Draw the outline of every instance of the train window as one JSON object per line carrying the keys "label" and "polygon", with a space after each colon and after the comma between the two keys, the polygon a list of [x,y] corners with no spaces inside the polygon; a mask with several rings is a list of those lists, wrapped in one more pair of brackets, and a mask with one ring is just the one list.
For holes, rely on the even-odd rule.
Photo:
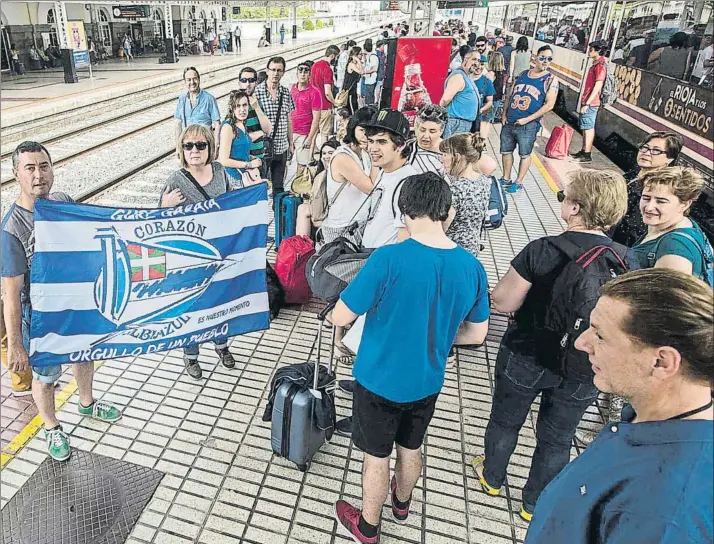
{"label": "train window", "polygon": [[538,9],[538,4],[532,3],[521,5],[512,5],[509,14],[508,31],[524,35],[532,38],[534,34]]}
{"label": "train window", "polygon": [[584,51],[590,34],[596,9],[596,2],[581,2],[577,3],[543,3],[536,27],[536,38],[541,41],[576,50]]}
{"label": "train window", "polygon": [[489,8],[488,11],[486,25],[486,30],[493,32],[497,29],[504,29],[504,22],[507,10],[507,6],[495,6]]}

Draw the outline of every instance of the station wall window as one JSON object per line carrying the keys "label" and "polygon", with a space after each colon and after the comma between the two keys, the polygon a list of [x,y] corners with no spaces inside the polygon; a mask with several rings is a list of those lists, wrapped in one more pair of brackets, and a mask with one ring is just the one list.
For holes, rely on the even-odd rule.
{"label": "station wall window", "polygon": [[574,50],[584,51],[592,28],[596,7],[596,2],[581,2],[577,3],[543,3],[536,27],[536,38],[541,41]]}
{"label": "station wall window", "polygon": [[59,46],[59,41],[57,32],[55,12],[54,9],[50,9],[47,14],[47,24],[52,25],[49,31],[49,35],[50,43],[54,46]]}
{"label": "station wall window", "polygon": [[536,20],[538,9],[538,3],[532,3],[530,4],[515,4],[511,6],[508,16],[508,31],[532,37],[535,31]]}
{"label": "station wall window", "polygon": [[104,9],[100,9],[98,13],[99,17],[99,21],[98,28],[99,28],[100,36],[105,47],[111,47],[112,43],[111,35],[111,31],[109,21],[109,17],[107,13]]}
{"label": "station wall window", "polygon": [[158,10],[155,11],[153,16],[154,26],[154,37],[163,37],[163,22],[161,14]]}

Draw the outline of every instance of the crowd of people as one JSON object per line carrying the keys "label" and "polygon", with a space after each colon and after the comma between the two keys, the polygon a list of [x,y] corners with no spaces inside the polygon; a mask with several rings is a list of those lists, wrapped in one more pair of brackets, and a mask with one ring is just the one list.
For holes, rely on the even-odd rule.
{"label": "crowd of people", "polygon": [[[223,116],[194,66],[183,71],[186,90],[178,99],[175,112],[176,152],[181,167],[170,175],[156,199],[161,208],[199,202],[266,181],[274,198],[285,190],[289,163],[311,173],[311,187],[298,211],[295,233],[312,238],[317,251],[339,238],[349,237],[366,256],[361,270],[344,290],[328,318],[335,328],[335,358],[354,378],[339,381],[339,389],[353,397],[352,415],[335,424],[364,453],[361,509],[341,499],[335,503],[335,518],[356,542],[378,544],[384,502],[389,494],[393,519],[401,524],[409,518],[413,490],[422,474],[422,447],[455,346],[484,344],[491,310],[512,315],[496,359],[493,402],[481,452],[474,452],[473,468],[485,495],[500,495],[521,428],[540,393],[535,452],[521,499],[521,517],[531,523],[525,542],[710,542],[714,536],[711,390],[714,383],[713,258],[710,244],[688,212],[704,186],[699,173],[673,165],[683,144],[677,135],[657,132],[641,144],[636,171],[624,177],[616,171],[577,170],[557,197],[566,232],[532,241],[516,255],[505,275],[490,289],[485,269],[479,260],[496,162],[486,154],[485,138],[502,101],[500,148],[504,174],[501,183],[510,193],[521,189],[542,117],[553,107],[559,82],[548,70],[554,51],[545,45],[532,56],[523,45],[478,35],[471,31],[448,78],[441,102],[420,108],[413,127],[400,111],[378,107],[380,55],[387,43],[330,45],[318,62],[300,61],[292,87],[281,84],[288,65],[282,57],[271,57],[263,71],[243,66]],[[9,366],[17,394],[32,394],[45,427],[48,454],[58,461],[70,457],[70,439],[55,416],[53,392],[62,367],[29,367],[30,271],[34,241],[33,210],[37,198],[70,201],[69,195],[52,192],[53,166],[49,152],[39,143],[23,142],[12,155],[13,169],[21,193],[2,221],[2,280]],[[601,391],[627,403],[581,456],[569,463],[577,424]],[[112,423],[121,417],[121,409],[92,395],[93,364],[75,364],[80,414]],[[203,379],[198,344],[184,349],[185,370],[192,379]],[[236,365],[226,338],[214,343],[221,364],[229,370]],[[356,350],[348,347],[347,337],[361,318],[363,326]],[[403,24],[383,29],[383,39],[409,32]],[[514,149],[520,156],[517,178],[511,180]],[[390,457],[396,444],[396,466],[390,479]],[[597,107],[588,93],[584,107]]]}

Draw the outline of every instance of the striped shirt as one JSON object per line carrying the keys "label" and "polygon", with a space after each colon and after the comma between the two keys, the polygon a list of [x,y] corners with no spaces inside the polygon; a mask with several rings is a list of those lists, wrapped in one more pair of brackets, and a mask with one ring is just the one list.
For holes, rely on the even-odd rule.
{"label": "striped shirt", "polygon": [[422,149],[418,146],[416,140],[412,140],[406,144],[412,148],[409,155],[408,162],[416,170],[420,173],[433,172],[443,177],[444,175],[444,167],[440,153],[430,151]]}
{"label": "striped shirt", "polygon": [[[245,122],[246,131],[249,135],[257,131],[262,131],[259,119],[256,112],[253,108],[250,108],[248,116]],[[251,142],[250,149],[250,157],[262,159],[264,155],[264,137],[260,137],[259,139]]]}

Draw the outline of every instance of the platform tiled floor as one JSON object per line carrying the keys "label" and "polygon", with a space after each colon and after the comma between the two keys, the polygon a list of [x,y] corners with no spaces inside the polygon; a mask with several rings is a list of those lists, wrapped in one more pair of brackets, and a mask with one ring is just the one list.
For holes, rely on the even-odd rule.
{"label": "platform tiled floor", "polygon": [[[74,447],[152,467],[167,473],[127,543],[131,544],[237,544],[241,542],[257,544],[296,543],[327,544],[348,542],[333,521],[332,503],[342,496],[359,503],[362,454],[347,439],[337,436],[317,454],[308,473],[302,474],[287,462],[272,455],[269,442],[270,426],[261,420],[272,372],[280,365],[311,360],[315,347],[318,303],[283,310],[269,330],[234,339],[231,348],[238,362],[234,371],[221,368],[209,346],[202,348],[201,360],[205,379],[199,383],[186,376],[179,351],[108,361],[96,372],[96,393],[124,408],[124,418],[112,426],[77,415],[75,394],[60,412],[60,419],[71,434]],[[384,512],[382,542],[445,544],[464,542],[475,544],[514,544],[524,540],[528,525],[518,517],[521,496],[535,443],[534,427],[537,404],[523,429],[511,463],[505,491],[499,498],[483,494],[469,464],[474,454],[481,450],[490,409],[494,362],[500,338],[506,326],[505,316],[494,315],[486,344],[478,349],[460,349],[458,367],[447,372],[446,381],[424,448],[425,466],[415,494],[408,525],[395,525],[387,508]],[[539,171],[534,166],[526,181],[526,190],[512,197],[505,226],[491,233],[481,258],[492,285],[505,273],[514,254],[535,237],[562,232],[558,202]],[[44,444],[38,435],[1,472],[3,506],[45,457]],[[338,415],[348,414],[351,400],[338,396]],[[601,418],[594,405],[586,417],[594,422]],[[497,143],[498,126],[490,141],[492,152]],[[347,377],[350,369],[338,368],[339,377]]]}

